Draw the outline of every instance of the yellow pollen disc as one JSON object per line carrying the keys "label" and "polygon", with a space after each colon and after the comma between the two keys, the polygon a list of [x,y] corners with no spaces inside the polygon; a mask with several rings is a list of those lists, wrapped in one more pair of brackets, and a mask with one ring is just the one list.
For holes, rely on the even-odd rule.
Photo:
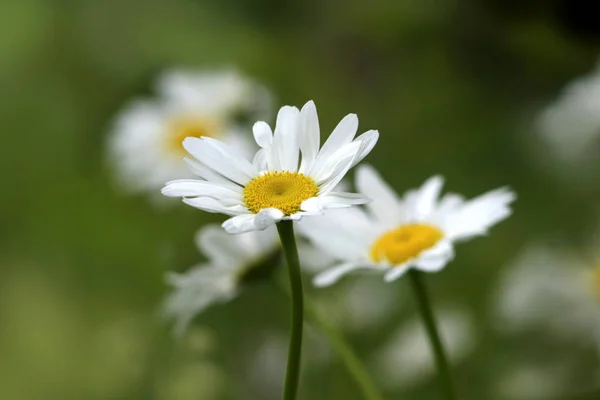
{"label": "yellow pollen disc", "polygon": [[431,225],[425,224],[408,224],[387,232],[378,238],[371,247],[370,254],[372,260],[376,262],[386,261],[395,264],[401,264],[416,257],[423,251],[432,247],[443,237],[443,233],[437,228]]}
{"label": "yellow pollen disc", "polygon": [[282,211],[286,217],[300,211],[300,206],[303,201],[318,195],[319,189],[313,179],[303,174],[293,172],[283,171],[281,172],[269,172],[250,181],[243,190],[244,202],[247,208],[253,213],[258,213],[261,209],[268,208],[276,208]]}
{"label": "yellow pollen disc", "polygon": [[167,144],[170,149],[175,152],[179,157],[187,154],[182,145],[183,140],[188,137],[194,137],[198,138],[203,137],[213,137],[218,136],[218,132],[220,127],[218,121],[211,119],[180,118],[175,120],[170,124],[167,139]]}

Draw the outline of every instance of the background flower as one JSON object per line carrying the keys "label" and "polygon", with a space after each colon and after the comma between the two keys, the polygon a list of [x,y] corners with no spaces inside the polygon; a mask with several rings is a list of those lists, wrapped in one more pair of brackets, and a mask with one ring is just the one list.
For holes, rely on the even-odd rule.
{"label": "background flower", "polygon": [[130,191],[157,191],[166,181],[191,175],[182,159],[188,155],[182,145],[184,138],[206,136],[224,141],[248,156],[254,150],[249,131],[254,120],[267,117],[270,113],[270,96],[266,89],[231,69],[210,71],[180,70],[167,70],[156,79],[156,99],[134,99],[117,117],[109,139],[109,158],[124,189]]}
{"label": "background flower", "polygon": [[356,184],[358,191],[364,196],[372,196],[373,201],[366,205],[366,212],[361,209],[336,211],[331,211],[319,220],[306,221],[299,225],[299,231],[321,250],[340,260],[339,264],[315,276],[314,283],[318,286],[328,286],[349,272],[360,269],[385,273],[385,281],[398,279],[410,268],[431,272],[440,271],[454,256],[454,243],[486,234],[489,228],[509,216],[511,212],[509,205],[515,198],[514,193],[505,188],[494,190],[467,201],[462,196],[452,193],[439,197],[444,180],[438,176],[431,177],[419,189],[407,191],[403,198],[399,198],[371,166],[365,165],[358,168]]}

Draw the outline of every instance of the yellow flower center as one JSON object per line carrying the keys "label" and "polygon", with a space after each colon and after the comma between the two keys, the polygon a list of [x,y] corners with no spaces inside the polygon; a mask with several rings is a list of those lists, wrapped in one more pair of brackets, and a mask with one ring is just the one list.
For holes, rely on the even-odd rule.
{"label": "yellow flower center", "polygon": [[398,265],[416,257],[423,251],[432,247],[443,237],[443,233],[437,228],[431,225],[425,224],[407,224],[385,233],[376,240],[372,246],[370,252],[371,259],[376,262],[386,261]]}
{"label": "yellow flower center", "polygon": [[187,154],[182,145],[183,140],[188,137],[194,137],[198,138],[203,137],[216,137],[220,128],[218,120],[206,118],[202,119],[194,118],[180,118],[175,120],[170,124],[167,139],[167,146],[178,156],[184,156]]}
{"label": "yellow flower center", "polygon": [[249,182],[244,189],[244,201],[247,207],[252,213],[256,213],[265,208],[276,208],[283,212],[286,217],[299,211],[302,202],[317,195],[319,191],[319,189],[313,179],[303,174],[293,172],[283,171],[281,172],[268,172],[263,175],[256,178]]}

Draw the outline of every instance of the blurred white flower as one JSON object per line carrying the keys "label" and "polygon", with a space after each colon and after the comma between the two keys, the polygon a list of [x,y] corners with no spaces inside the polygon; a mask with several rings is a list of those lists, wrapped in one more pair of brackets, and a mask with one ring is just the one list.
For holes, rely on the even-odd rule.
{"label": "blurred white flower", "polygon": [[458,194],[449,193],[439,199],[443,179],[439,176],[429,178],[420,189],[408,191],[401,200],[371,166],[360,166],[357,172],[356,185],[360,194],[374,198],[367,206],[367,212],[358,208],[328,211],[324,217],[302,221],[299,225],[299,232],[306,236],[316,247],[342,261],[339,265],[324,271],[316,276],[314,282],[318,286],[331,285],[347,273],[359,269],[384,272],[386,281],[395,280],[412,267],[427,272],[440,271],[454,256],[454,243],[486,234],[491,227],[511,214],[510,204],[515,198],[515,194],[506,188],[493,190],[468,201]]}
{"label": "blurred white flower", "polygon": [[212,138],[186,138],[183,143],[184,148],[197,159],[186,159],[193,172],[202,179],[196,180],[184,179],[168,182],[161,192],[168,197],[182,197],[185,203],[208,212],[221,213],[233,216],[221,225],[230,233],[241,233],[256,230],[261,230],[282,220],[300,220],[303,216],[320,214],[324,209],[348,207],[370,201],[367,197],[359,194],[333,191],[346,173],[372,150],[378,139],[378,132],[373,129],[354,139],[358,128],[358,117],[354,114],[349,114],[338,124],[322,147],[320,147],[320,129],[315,104],[309,100],[300,111],[295,107],[283,106],[278,113],[274,134],[268,124],[261,121],[254,124],[253,131],[256,142],[261,148],[251,162],[231,146]]}
{"label": "blurred white flower", "polygon": [[[407,292],[399,292],[392,287],[387,285],[382,287],[379,280],[373,279],[361,279],[347,282],[333,290],[314,293],[314,300],[323,315],[332,320],[334,325],[346,331],[364,332],[370,329],[378,330],[403,303]],[[370,301],[364,301],[366,297]]]}
{"label": "blurred white flower", "polygon": [[[418,385],[435,375],[436,368],[427,334],[419,316],[415,316],[391,335],[390,339],[383,347],[376,351],[373,361],[373,367],[384,385],[390,389],[395,389]],[[470,316],[465,310],[458,308],[443,308],[436,313],[441,338],[447,351],[451,363],[457,364],[471,353],[477,341],[474,325]]]}
{"label": "blurred white flower", "polygon": [[494,389],[498,394],[500,399],[511,400],[544,400],[556,398],[570,398],[573,396],[568,396],[566,388],[569,386],[566,377],[567,375],[564,366],[544,363],[537,364],[511,365],[504,373],[500,373],[499,379],[497,379]]}
{"label": "blurred white flower", "polygon": [[[600,138],[600,65],[589,75],[578,79],[568,85],[557,99],[544,110],[543,110],[538,118],[538,129],[541,136],[548,144],[557,157],[563,161],[579,163],[584,155],[596,156],[598,150],[591,145]],[[589,151],[595,149],[593,153]]]}
{"label": "blurred white flower", "polygon": [[494,303],[498,327],[513,332],[538,328],[544,329],[545,335],[555,335],[570,342],[575,341],[583,345],[593,345],[600,352],[600,265],[595,267],[563,249],[546,247],[542,245],[536,245],[525,249],[506,271],[501,279]]}
{"label": "blurred white flower", "polygon": [[171,70],[162,74],[156,82],[157,99],[135,99],[118,115],[109,139],[109,159],[124,189],[131,191],[157,191],[167,180],[191,176],[183,160],[187,154],[181,142],[187,137],[207,137],[220,139],[243,154],[250,155],[255,149],[249,134],[251,121],[269,116],[270,94],[262,87],[231,70],[213,71]]}
{"label": "blurred white flower", "polygon": [[176,320],[175,331],[179,334],[183,333],[192,319],[210,305],[220,302],[225,302],[237,296],[241,285],[268,274],[278,263],[273,259],[279,255],[279,244],[274,227],[261,231],[242,234],[233,236],[228,234],[217,225],[208,225],[199,230],[196,236],[196,243],[201,252],[208,258],[208,262],[195,267],[184,273],[167,273],[167,281],[174,289],[165,301],[165,315]]}

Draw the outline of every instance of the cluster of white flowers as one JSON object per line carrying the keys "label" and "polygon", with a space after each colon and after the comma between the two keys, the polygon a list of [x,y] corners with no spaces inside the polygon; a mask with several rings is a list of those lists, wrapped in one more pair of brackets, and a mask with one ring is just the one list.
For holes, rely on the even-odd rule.
{"label": "cluster of white flowers", "polygon": [[[440,197],[443,180],[440,176],[431,177],[419,188],[398,196],[370,165],[358,167],[356,178],[357,193],[340,190],[343,177],[372,151],[379,138],[377,130],[370,130],[357,137],[358,117],[352,113],[344,117],[321,146],[321,132],[315,104],[310,100],[301,109],[285,105],[278,112],[274,129],[260,119],[251,126],[255,144],[248,140],[250,127],[241,125],[233,118],[243,110],[255,120],[260,117],[256,105],[264,112],[269,98],[259,86],[234,74],[200,74],[176,72],[162,76],[158,84],[159,101],[136,101],[118,119],[111,140],[111,153],[124,181],[133,189],[154,189],[165,182],[162,195],[182,198],[184,203],[207,212],[229,215],[221,227],[211,225],[202,228],[196,236],[197,246],[209,261],[181,274],[169,273],[167,279],[174,289],[164,305],[167,316],[176,320],[176,331],[183,332],[194,317],[208,306],[234,298],[248,281],[269,274],[278,263],[280,248],[274,225],[284,220],[298,221],[298,233],[310,246],[300,254],[328,265],[315,276],[314,284],[319,287],[331,285],[345,275],[357,269],[383,274],[386,282],[394,281],[412,268],[427,272],[440,272],[454,257],[456,243],[486,234],[491,227],[509,216],[515,196],[508,188],[496,189],[469,200],[458,194],[448,193]],[[458,357],[467,352],[472,329],[467,317],[452,315],[441,319],[454,356]],[[418,344],[409,346],[415,351],[424,347],[415,337],[423,336],[412,327],[389,344],[377,363],[390,365],[397,361],[391,348],[398,348],[397,342]],[[414,372],[423,377],[432,367],[420,351],[419,366]],[[192,179],[184,169],[186,165],[196,178]]]}

